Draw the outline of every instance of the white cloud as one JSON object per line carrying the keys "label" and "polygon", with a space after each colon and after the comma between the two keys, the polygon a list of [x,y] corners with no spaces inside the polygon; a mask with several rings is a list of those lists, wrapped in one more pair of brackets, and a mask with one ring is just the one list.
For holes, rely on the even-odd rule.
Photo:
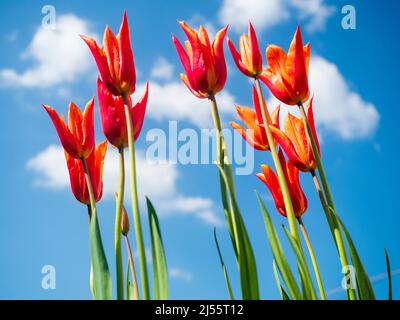
{"label": "white cloud", "polygon": [[172,278],[179,279],[180,279],[186,282],[190,282],[193,278],[193,275],[189,272],[180,268],[179,268],[174,267],[169,269],[169,274]]}
{"label": "white cloud", "polygon": [[164,80],[168,80],[172,79],[174,72],[174,66],[167,60],[163,57],[159,57],[156,61],[151,72],[151,77],[157,79]]}
{"label": "white cloud", "polygon": [[247,28],[248,21],[251,20],[256,29],[260,30],[269,28],[288,20],[290,18],[295,19],[300,19],[306,21],[309,31],[313,31],[324,28],[326,21],[333,12],[334,8],[325,4],[323,0],[234,0],[224,0],[219,12],[219,21],[224,24],[230,24],[235,31],[240,33],[244,32]]}
{"label": "white cloud", "polygon": [[[147,110],[147,115],[152,118],[158,121],[167,120],[185,120],[190,122],[200,128],[208,128],[213,126],[212,121],[209,103],[208,99],[200,99],[191,94],[183,83],[177,81],[163,84],[155,82],[150,82],[150,91],[149,102]],[[217,100],[221,116],[230,116],[231,119],[235,112],[235,98],[226,89],[217,95]],[[144,92],[144,84],[140,84],[137,90],[139,92]]]}
{"label": "white cloud", "polygon": [[[309,77],[311,94],[314,94],[314,112],[318,130],[324,134],[333,133],[346,140],[366,138],[371,136],[375,131],[379,122],[379,114],[374,104],[366,101],[357,93],[352,90],[343,75],[335,64],[318,55],[314,55],[311,60],[310,65],[310,73]],[[280,102],[274,98],[270,98],[268,103],[270,108],[275,108]],[[295,110],[298,108],[289,107],[285,108],[291,110]]]}
{"label": "white cloud", "polygon": [[89,70],[93,63],[89,50],[79,36],[81,34],[92,34],[89,29],[88,22],[72,14],[66,14],[57,16],[56,28],[54,29],[39,27],[34,35],[32,40],[25,51],[21,55],[21,59],[25,60],[29,59],[33,61],[32,66],[21,72],[17,70],[8,68],[0,70],[0,85],[5,86],[18,87],[45,88],[63,83],[71,83],[79,77],[83,75]]}
{"label": "white cloud", "polygon": [[[149,197],[155,205],[159,216],[188,215],[192,215],[211,225],[220,226],[223,224],[221,219],[216,215],[214,202],[209,198],[182,195],[177,186],[179,175],[177,165],[166,162],[158,163],[151,161],[146,161],[144,152],[139,150],[136,155],[137,175],[139,190],[139,198],[144,206],[145,195]],[[51,145],[27,161],[27,168],[35,174],[34,181],[35,186],[58,190],[63,189],[69,189],[69,179],[62,147],[60,146]],[[118,187],[119,177],[118,158],[118,154],[116,150],[109,146],[104,165],[103,180],[103,198],[114,200],[114,194]],[[125,193],[127,201],[124,204],[129,205],[130,192],[129,173],[129,161],[127,154],[125,158],[126,168],[126,178]]]}

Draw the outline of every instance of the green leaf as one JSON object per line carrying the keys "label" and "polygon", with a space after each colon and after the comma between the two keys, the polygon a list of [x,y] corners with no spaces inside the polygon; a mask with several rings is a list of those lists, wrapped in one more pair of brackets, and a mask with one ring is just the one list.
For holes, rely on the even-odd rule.
{"label": "green leaf", "polygon": [[111,279],[106,258],[103,247],[99,225],[96,210],[92,210],[92,215],[90,223],[90,251],[93,274],[92,282],[93,286],[94,299],[99,300],[112,300],[112,290]]}
{"label": "green leaf", "polygon": [[229,182],[225,172],[221,166],[217,164],[218,169],[219,168],[221,177],[222,177],[229,194],[230,202],[231,214],[233,233],[237,249],[237,258],[239,269],[242,294],[242,298],[246,300],[258,300],[259,296],[258,277],[256,263],[254,254],[248,234],[244,222],[237,204],[235,195]]}
{"label": "green leaf", "polygon": [[388,300],[392,300],[392,279],[391,272],[390,261],[388,253],[386,249],[385,250],[385,254],[387,270],[388,278]]}
{"label": "green leaf", "polygon": [[311,276],[307,263],[305,259],[304,255],[299,247],[298,243],[284,225],[283,227],[284,231],[290,243],[292,248],[296,255],[299,269],[300,276],[302,284],[303,292],[305,299],[312,300],[316,300],[317,296]]}
{"label": "green leaf", "polygon": [[131,283],[130,278],[130,260],[128,259],[126,275],[126,282],[125,280],[126,288],[126,294],[127,300],[139,300],[139,297],[137,296],[135,288],[133,283]]}
{"label": "green leaf", "polygon": [[351,258],[353,266],[355,270],[356,281],[359,294],[361,300],[375,300],[375,295],[370,280],[366,271],[362,263],[358,253],[351,237],[347,229],[342,221],[334,211],[330,208],[331,212],[336,215],[335,216],[340,225],[340,226],[344,233],[346,237],[349,248]]}
{"label": "green leaf", "polygon": [[302,295],[291,270],[284,253],[277,233],[270,216],[264,204],[259,196],[257,192],[256,193],[258,200],[264,220],[267,234],[268,238],[275,261],[284,282],[288,290],[291,297],[295,300],[299,300],[303,299]]}
{"label": "green leaf", "polygon": [[168,272],[165,253],[158,218],[155,210],[150,200],[146,197],[147,206],[148,210],[148,214],[151,237],[152,249],[153,268],[154,286],[154,300],[164,300],[168,299]]}
{"label": "green leaf", "polygon": [[282,300],[290,300],[290,298],[282,286],[281,283],[277,268],[277,267],[274,259],[273,261],[273,269],[274,275],[278,288],[279,292],[281,296]]}
{"label": "green leaf", "polygon": [[216,233],[216,229],[214,227],[214,238],[220,261],[223,271],[227,287],[229,295],[231,300],[234,300],[234,297],[230,282],[229,276],[227,270],[221,253],[220,248],[217,237]]}

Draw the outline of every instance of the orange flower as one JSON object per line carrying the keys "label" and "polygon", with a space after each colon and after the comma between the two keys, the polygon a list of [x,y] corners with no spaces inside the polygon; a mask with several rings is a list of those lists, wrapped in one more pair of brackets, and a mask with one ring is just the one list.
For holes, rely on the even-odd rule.
{"label": "orange flower", "polygon": [[[103,184],[102,179],[104,159],[107,151],[107,141],[104,141],[96,147],[86,160],[87,165],[93,188],[95,200],[97,202],[101,199],[103,191]],[[90,200],[83,165],[81,160],[73,158],[65,151],[65,155],[70,178],[71,189],[76,199],[82,203],[90,205]]]}
{"label": "orange flower", "polygon": [[260,78],[268,87],[276,98],[288,105],[294,105],[307,101],[309,96],[308,72],[310,53],[310,44],[303,46],[302,38],[300,28],[298,27],[292,41],[287,55],[280,47],[273,45],[268,45],[266,52],[266,56],[269,67],[264,70],[260,76]]}
{"label": "orange flower", "polygon": [[[308,205],[307,199],[301,187],[299,179],[299,171],[291,162],[287,162],[281,150],[279,152],[279,157],[284,173],[288,186],[289,192],[292,202],[294,212],[296,217],[300,217],[304,214],[307,209]],[[277,209],[282,215],[286,217],[286,211],[282,193],[278,178],[273,170],[267,165],[261,165],[262,173],[258,173],[256,176],[263,182],[264,182],[270,191],[274,200]]]}
{"label": "orange flower", "polygon": [[86,36],[80,36],[86,43],[91,51],[96,63],[103,81],[111,93],[117,96],[130,95],[135,91],[136,77],[134,62],[134,57],[131,45],[129,27],[126,12],[124,12],[123,20],[118,34],[116,37],[107,25],[106,27],[103,39],[103,47],[100,48],[93,38]]}
{"label": "orange flower", "polygon": [[200,98],[206,98],[217,93],[222,90],[226,82],[227,72],[223,48],[223,41],[229,26],[227,26],[220,30],[215,36],[215,40],[211,43],[206,29],[201,25],[198,33],[192,30],[185,22],[181,21],[179,23],[188,38],[185,42],[187,53],[177,38],[173,35],[173,41],[186,74],[180,74],[181,78],[190,91],[196,96]]}
{"label": "orange flower", "polygon": [[[108,141],[117,148],[121,147],[124,148],[128,146],[128,137],[126,119],[125,115],[123,98],[119,96],[113,96],[101,80],[98,78],[97,86],[100,110],[100,114],[103,131]],[[134,139],[137,139],[141,131],[144,119],[148,97],[148,84],[147,84],[145,93],[136,105],[132,107],[132,102],[130,96],[128,96],[128,103],[133,121],[133,125]]]}
{"label": "orange flower", "polygon": [[[284,123],[284,132],[278,128],[274,127],[271,127],[272,134],[285,152],[291,162],[301,171],[306,172],[316,169],[316,162],[313,153],[311,144],[303,121],[289,113],[288,114]],[[320,149],[318,139],[315,128],[312,106],[313,99],[311,99],[307,108],[307,115],[319,153],[320,153]]]}
{"label": "orange flower", "polygon": [[251,77],[256,78],[260,75],[263,70],[262,62],[262,58],[256,35],[253,27],[250,21],[249,23],[248,35],[244,34],[240,37],[239,44],[239,48],[240,54],[236,49],[232,41],[228,37],[228,45],[231,52],[233,58],[239,70],[247,76]]}
{"label": "orange flower", "polygon": [[[256,90],[253,86],[253,103],[255,107],[255,111],[254,109],[248,107],[236,106],[236,109],[239,116],[244,123],[247,129],[235,122],[230,122],[230,124],[237,132],[241,134],[244,139],[257,150],[265,151],[270,150],[267,137],[265,131],[258,95]],[[279,108],[276,108],[272,114],[272,119],[269,119],[269,121],[272,125],[271,127],[275,125],[279,125]],[[269,118],[269,115],[266,116]]]}
{"label": "orange flower", "polygon": [[54,109],[47,105],[42,105],[48,113],[52,120],[57,132],[62,145],[65,150],[71,157],[79,159],[86,158],[89,156],[93,149],[95,144],[94,139],[94,99],[92,98],[87,104],[83,113],[79,109],[73,102],[70,102],[68,116],[68,126],[66,125],[62,116],[60,117]]}

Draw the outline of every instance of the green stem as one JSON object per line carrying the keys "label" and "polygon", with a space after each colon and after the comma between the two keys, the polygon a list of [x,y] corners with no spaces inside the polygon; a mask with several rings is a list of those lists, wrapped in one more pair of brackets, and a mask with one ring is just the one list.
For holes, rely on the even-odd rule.
{"label": "green stem", "polygon": [[150,300],[150,295],[148,279],[147,265],[145,249],[142,230],[141,222],[140,217],[138,197],[137,188],[135,154],[135,145],[132,119],[127,95],[123,95],[124,103],[124,107],[127,126],[128,135],[128,139],[130,162],[131,192],[132,204],[133,216],[135,228],[136,240],[138,248],[139,261],[140,269],[143,298],[145,300]]}
{"label": "green stem", "polygon": [[[229,158],[224,140],[222,133],[222,128],[216,100],[214,95],[210,95],[209,99],[210,101],[211,111],[213,120],[217,135],[217,160],[219,165],[227,172],[228,182],[230,185],[231,190],[234,190],[234,186],[232,169],[230,163]],[[220,179],[221,193],[222,201],[224,210],[226,214],[231,235],[234,244],[234,248],[237,258],[239,253],[238,246],[238,242],[237,225],[236,220],[230,212],[229,203],[227,196],[227,191],[224,185],[223,177],[219,174]]]}
{"label": "green stem", "polygon": [[138,286],[138,283],[136,273],[135,266],[134,262],[131,248],[130,243],[128,237],[128,235],[126,235],[124,236],[128,254],[128,256],[131,268],[132,280],[134,285],[135,295],[136,300],[139,300],[140,298]]}
{"label": "green stem", "polygon": [[264,124],[265,132],[267,136],[268,142],[273,160],[277,172],[279,183],[281,188],[285,206],[285,209],[287,216],[291,233],[292,235],[299,245],[299,248],[302,248],[296,223],[296,219],[289,191],[282,167],[279,158],[276,148],[274,140],[269,126],[267,105],[266,106],[259,79],[256,77],[255,82],[260,104],[262,113],[262,117]]}
{"label": "green stem", "polygon": [[115,224],[115,233],[114,235],[115,239],[114,246],[116,262],[117,286],[117,296],[118,300],[124,300],[124,289],[123,270],[123,266],[121,242],[121,225],[122,215],[124,196],[125,172],[124,149],[121,147],[118,148],[119,156],[119,166],[120,170],[119,183],[119,187],[117,195],[116,211]]}
{"label": "green stem", "polygon": [[317,282],[321,297],[322,300],[326,300],[326,295],[324,289],[322,280],[319,268],[317,262],[316,257],[307,232],[302,220],[300,216],[299,218],[297,218],[298,221],[305,241],[308,249],[313,266]]}
{"label": "green stem", "polygon": [[[332,195],[326,176],[325,172],[317,146],[306,112],[304,107],[301,101],[298,105],[301,112],[303,121],[307,129],[308,137],[311,143],[313,154],[316,161],[317,167],[326,199],[327,200],[327,204],[322,201],[321,195],[320,198],[322,205],[327,212],[333,227],[333,231],[337,246],[341,263],[343,268],[348,268],[349,264],[344,243],[342,235],[339,226],[335,217],[329,211],[330,207],[336,215],[336,211]],[[356,294],[354,289],[348,288],[349,300],[356,300]],[[328,205],[328,209],[326,209],[326,205]]]}

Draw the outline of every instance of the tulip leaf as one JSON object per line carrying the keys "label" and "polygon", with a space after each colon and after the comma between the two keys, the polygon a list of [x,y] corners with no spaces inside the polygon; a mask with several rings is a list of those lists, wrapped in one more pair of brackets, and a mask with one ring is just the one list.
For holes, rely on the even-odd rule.
{"label": "tulip leaf", "polygon": [[99,300],[112,300],[112,290],[111,279],[108,267],[108,265],[103,246],[101,236],[96,210],[92,210],[92,215],[90,223],[90,251],[93,274],[92,281],[92,290],[94,295],[94,299]]}
{"label": "tulip leaf", "polygon": [[248,234],[244,222],[237,204],[235,194],[224,170],[221,166],[217,164],[219,171],[229,195],[231,214],[233,233],[237,249],[237,258],[239,269],[242,294],[242,298],[246,300],[258,300],[259,296],[258,277],[256,263],[254,254]]}
{"label": "tulip leaf", "polygon": [[348,245],[353,266],[354,266],[357,285],[359,295],[361,300],[375,300],[375,295],[372,286],[371,282],[365,269],[362,263],[353,241],[347,229],[338,215],[334,213],[334,211],[330,208],[331,212],[333,212],[343,231],[347,240]]}
{"label": "tulip leaf", "polygon": [[392,300],[392,279],[391,272],[390,261],[388,253],[386,249],[385,250],[385,254],[387,270],[388,280],[388,300]]}
{"label": "tulip leaf", "polygon": [[282,286],[281,283],[277,268],[275,261],[274,259],[273,261],[273,269],[274,275],[278,288],[280,295],[283,301],[284,300],[290,300],[290,298]]}
{"label": "tulip leaf", "polygon": [[305,257],[298,244],[298,243],[284,225],[283,227],[284,231],[290,243],[292,248],[295,253],[297,258],[300,276],[302,284],[304,297],[307,299],[316,300],[317,296],[311,276]]}
{"label": "tulip leaf", "polygon": [[234,295],[232,290],[228,273],[223,259],[218,241],[215,227],[214,229],[214,238],[216,246],[220,261],[223,271],[227,287],[229,295],[231,300],[234,300]]}
{"label": "tulip leaf", "polygon": [[269,213],[257,192],[256,193],[258,200],[264,220],[267,234],[269,242],[277,267],[288,290],[291,297],[295,300],[300,300],[303,298],[299,288],[296,282],[290,267],[283,251],[283,249]]}
{"label": "tulip leaf", "polygon": [[165,253],[158,218],[155,210],[150,200],[146,197],[147,206],[148,210],[148,216],[151,236],[152,250],[153,267],[154,289],[154,300],[164,300],[168,299],[168,272]]}
{"label": "tulip leaf", "polygon": [[139,300],[139,298],[136,293],[136,291],[134,285],[130,280],[130,270],[131,264],[130,266],[130,261],[128,258],[128,261],[126,270],[126,282],[125,280],[126,288],[126,294],[127,300]]}

